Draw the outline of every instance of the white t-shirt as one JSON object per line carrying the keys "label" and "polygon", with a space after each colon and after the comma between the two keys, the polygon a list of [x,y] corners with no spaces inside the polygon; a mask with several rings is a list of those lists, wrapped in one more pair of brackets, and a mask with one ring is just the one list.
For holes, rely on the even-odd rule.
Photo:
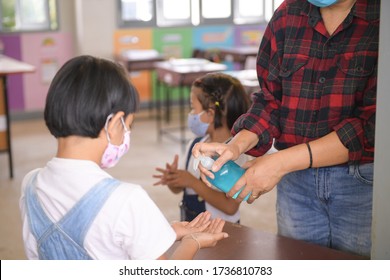
{"label": "white t-shirt", "polygon": [[[119,186],[110,196],[96,217],[85,237],[84,247],[93,259],[135,259],[156,259],[165,253],[175,241],[176,234],[161,212],[142,187],[138,185],[122,182]],[[58,221],[74,206],[76,202],[96,184],[103,179],[111,176],[92,161],[54,158],[44,167],[38,171],[36,189],[39,200],[48,217],[53,221]],[[26,213],[24,196],[26,185],[29,181],[33,171],[26,175],[22,183],[22,193],[20,201],[20,206],[23,223],[23,234],[26,256],[30,259],[37,259],[38,257],[36,241],[30,230]]]}
{"label": "white t-shirt", "polygon": [[[210,212],[213,219],[216,218],[220,218],[225,220],[229,222],[236,223],[240,218],[240,213],[239,209],[235,214],[231,215],[229,215],[218,209],[205,201],[205,204],[206,210]],[[194,158],[191,154],[191,156],[189,160],[188,169],[187,171],[189,172],[197,178],[200,178],[200,173],[199,169],[195,170],[193,168]],[[246,162],[249,158],[247,155],[243,154],[235,161],[240,166]],[[185,157],[182,163],[182,169],[185,169],[185,165],[190,146],[193,141],[192,139],[189,144],[187,148],[187,152]],[[190,188],[186,188],[187,195],[188,194],[197,194],[194,190]],[[199,142],[205,142],[209,137],[209,135],[205,135]],[[213,186],[212,186],[214,190],[220,191],[219,189]]]}

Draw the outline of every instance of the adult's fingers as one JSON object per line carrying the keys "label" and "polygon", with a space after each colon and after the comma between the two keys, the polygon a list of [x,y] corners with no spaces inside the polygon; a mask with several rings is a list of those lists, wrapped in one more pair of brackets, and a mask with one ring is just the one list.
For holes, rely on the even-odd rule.
{"label": "adult's fingers", "polygon": [[[232,197],[238,192],[241,190],[241,192],[237,198],[235,199],[240,202],[246,197],[246,196],[249,193],[250,192],[245,190],[246,185],[247,181],[246,183],[245,173],[243,176],[241,176],[227,194],[228,197]],[[247,194],[245,195],[243,194]]]}
{"label": "adult's fingers", "polygon": [[201,175],[204,175],[211,178],[212,179],[214,179],[214,174],[203,166],[204,165],[199,164],[198,168],[199,168]]}

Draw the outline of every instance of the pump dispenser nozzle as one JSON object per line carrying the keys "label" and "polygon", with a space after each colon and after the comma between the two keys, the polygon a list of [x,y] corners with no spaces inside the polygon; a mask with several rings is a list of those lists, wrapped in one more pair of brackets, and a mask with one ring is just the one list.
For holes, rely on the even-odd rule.
{"label": "pump dispenser nozzle", "polygon": [[198,158],[195,158],[193,166],[194,170],[197,170],[199,165],[200,162],[207,170],[211,170],[212,167],[215,161],[211,158],[207,156],[200,155]]}

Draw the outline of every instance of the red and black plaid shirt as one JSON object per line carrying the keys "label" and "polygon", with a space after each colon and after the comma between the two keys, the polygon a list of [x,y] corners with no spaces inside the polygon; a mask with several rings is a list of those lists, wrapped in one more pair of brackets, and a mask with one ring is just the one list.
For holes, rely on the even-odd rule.
{"label": "red and black plaid shirt", "polygon": [[280,150],[324,136],[335,131],[349,152],[349,162],[373,162],[375,125],[379,25],[380,0],[357,0],[349,15],[331,36],[326,31],[319,9],[304,0],[287,0],[277,9],[267,27],[259,49],[257,64],[258,78],[261,90],[253,94],[253,104],[249,111],[237,120],[232,131],[234,135],[244,128],[259,135],[259,144],[247,153],[256,156],[263,155],[271,146],[275,137],[275,148]]}

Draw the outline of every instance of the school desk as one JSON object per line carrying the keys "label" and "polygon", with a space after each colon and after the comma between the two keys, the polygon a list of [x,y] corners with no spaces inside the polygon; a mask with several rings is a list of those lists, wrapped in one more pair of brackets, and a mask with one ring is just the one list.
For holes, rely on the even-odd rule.
{"label": "school desk", "polygon": [[[136,49],[137,50],[128,50],[121,53],[122,54],[115,55],[115,60],[122,64],[127,70],[130,75],[132,72],[143,71],[153,71],[155,68],[154,64],[157,62],[164,61],[164,57],[155,50],[151,49],[140,50]],[[150,115],[154,105],[153,94],[151,94],[149,104],[149,111]]]}
{"label": "school desk", "polygon": [[241,70],[225,71],[223,72],[234,77],[238,79],[244,87],[247,93],[250,94],[255,91],[258,91],[260,88],[259,83],[257,78],[257,74],[255,69],[250,69],[246,70]]}
{"label": "school desk", "polygon": [[[224,227],[224,231],[228,233],[229,237],[223,240],[219,241],[215,247],[200,249],[194,259],[203,260],[352,260],[365,259],[364,257],[305,242],[284,237],[271,233],[265,232],[238,224],[233,224],[227,222]],[[172,253],[179,243],[177,242],[169,249],[168,254]]]}
{"label": "school desk", "polygon": [[248,57],[252,56],[256,57],[258,52],[258,47],[248,46],[237,46],[233,47],[229,47],[221,48],[219,49],[219,53],[221,60],[230,61],[234,62],[239,63],[240,67],[240,71],[241,70],[245,69],[245,64]]}

